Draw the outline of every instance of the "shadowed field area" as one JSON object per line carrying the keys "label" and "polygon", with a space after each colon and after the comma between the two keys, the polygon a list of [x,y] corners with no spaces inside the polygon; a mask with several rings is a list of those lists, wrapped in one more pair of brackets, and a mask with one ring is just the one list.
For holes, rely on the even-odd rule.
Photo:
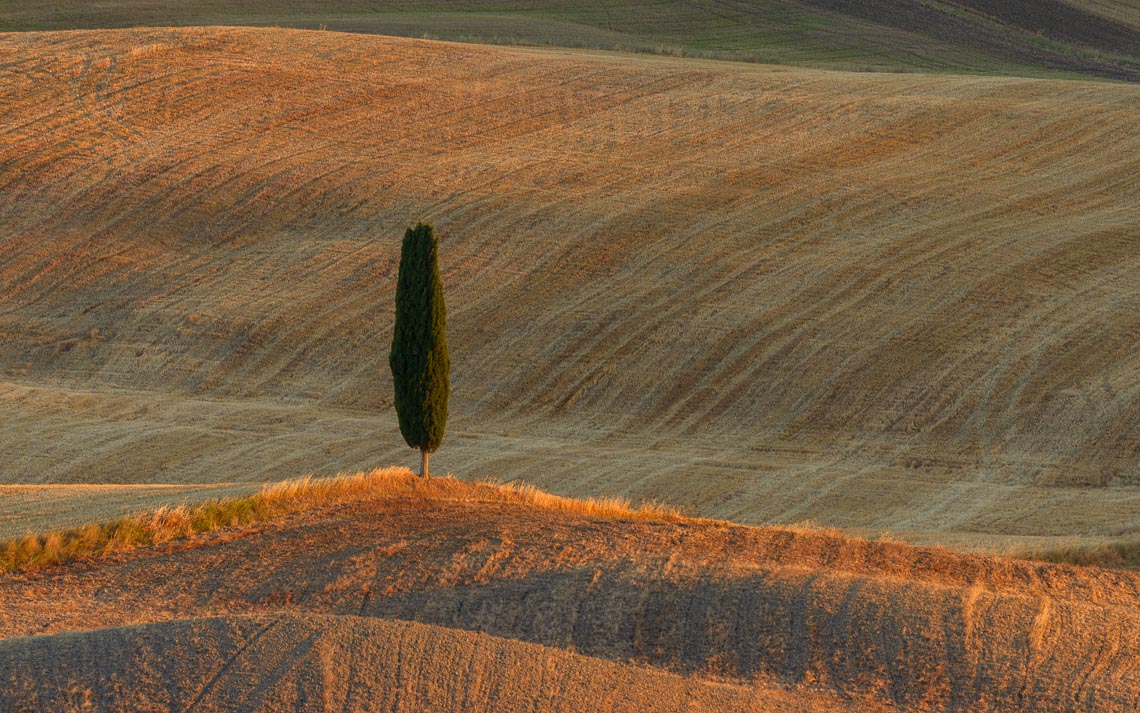
{"label": "shadowed field area", "polygon": [[471,477],[522,478],[562,493],[661,499],[699,514],[753,522],[815,522],[996,549],[1037,537],[1101,541],[1136,535],[1140,492],[1140,257],[1135,230],[1140,202],[1140,87],[1017,79],[848,74],[274,30],[191,29],[0,36],[4,120],[0,148],[0,480],[12,483],[212,483],[356,470],[411,457],[396,431],[387,361],[399,236],[407,223],[429,219],[439,231],[453,363],[452,417],[435,466]]}
{"label": "shadowed field area", "polygon": [[[0,576],[0,704],[13,711],[33,701],[60,711],[81,710],[84,701],[147,700],[158,710],[294,710],[338,710],[367,702],[368,710],[469,710],[465,706],[499,704],[510,710],[607,710],[689,710],[1132,711],[1140,701],[1140,573],[1017,562],[852,539],[835,533],[748,527],[719,522],[590,515],[595,508],[551,507],[454,480],[439,480],[428,494],[410,473],[387,471],[368,475],[348,502],[319,502],[282,518],[29,574]],[[387,498],[395,483],[407,494]]]}
{"label": "shadowed field area", "polygon": [[1140,7],[1121,0],[709,0],[624,0],[620,2],[592,2],[585,0],[493,0],[393,2],[389,0],[236,0],[106,0],[96,3],[85,0],[0,0],[0,30],[59,30],[153,26],[264,25],[437,38],[501,44],[534,44],[631,51],[875,71],[949,71],[1025,75],[1088,76],[1140,82]]}
{"label": "shadowed field area", "polygon": [[[42,638],[0,641],[0,660],[8,672],[0,702],[17,707],[33,696],[42,709],[65,713],[85,710],[85,701],[101,700],[115,710],[135,710],[142,698],[152,711],[181,711],[188,700],[196,711],[339,711],[401,713],[444,712],[479,713],[591,710],[616,712],[728,711],[817,712],[890,710],[886,705],[851,701],[821,692],[790,692],[776,685],[740,685],[666,673],[645,666],[606,661],[529,643],[422,624],[353,616],[275,614],[259,616],[234,616],[135,626]],[[94,672],[115,669],[119,685],[108,691]],[[109,667],[105,660],[108,647],[124,654]],[[58,671],[60,660],[78,663],[77,670]]]}

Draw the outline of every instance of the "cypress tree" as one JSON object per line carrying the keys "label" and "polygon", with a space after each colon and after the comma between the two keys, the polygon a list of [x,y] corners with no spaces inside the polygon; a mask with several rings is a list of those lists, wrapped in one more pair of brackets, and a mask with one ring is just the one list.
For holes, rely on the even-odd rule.
{"label": "cypress tree", "polygon": [[449,359],[445,334],[446,311],[437,257],[438,243],[430,224],[417,223],[416,227],[407,229],[403,240],[396,295],[395,321],[390,360],[395,392],[395,404],[401,432],[410,447],[420,449],[422,456],[421,476],[428,477],[428,454],[435,451],[442,442],[447,417],[449,390]]}

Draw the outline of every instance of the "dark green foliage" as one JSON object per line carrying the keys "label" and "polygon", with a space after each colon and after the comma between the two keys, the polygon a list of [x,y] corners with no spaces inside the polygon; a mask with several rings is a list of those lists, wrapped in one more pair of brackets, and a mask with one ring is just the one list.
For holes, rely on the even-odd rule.
{"label": "dark green foliage", "polygon": [[395,390],[395,403],[400,429],[408,445],[425,453],[435,451],[442,441],[448,412],[450,366],[445,334],[446,311],[437,258],[438,244],[430,225],[420,223],[406,231],[403,242],[396,295],[396,313],[390,360]]}

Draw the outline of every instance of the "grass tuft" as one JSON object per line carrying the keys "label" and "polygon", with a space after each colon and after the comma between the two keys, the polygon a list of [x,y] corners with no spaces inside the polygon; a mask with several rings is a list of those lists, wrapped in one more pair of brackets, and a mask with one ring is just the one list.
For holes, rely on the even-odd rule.
{"label": "grass tuft", "polygon": [[1067,545],[1026,551],[1018,554],[1019,558],[1055,563],[1118,568],[1140,569],[1140,539],[1132,539],[1089,545]]}
{"label": "grass tuft", "polygon": [[79,560],[92,559],[127,550],[189,538],[196,534],[273,519],[314,507],[376,498],[409,498],[457,502],[493,502],[514,503],[601,518],[655,520],[675,522],[685,519],[679,511],[656,502],[635,506],[623,498],[568,498],[551,494],[525,483],[464,482],[451,477],[422,479],[404,468],[386,468],[364,473],[323,478],[307,477],[267,484],[251,496],[213,500],[192,506],[163,507],[151,512],[135,514],[104,523],[96,523],[0,542],[0,572],[31,571]]}

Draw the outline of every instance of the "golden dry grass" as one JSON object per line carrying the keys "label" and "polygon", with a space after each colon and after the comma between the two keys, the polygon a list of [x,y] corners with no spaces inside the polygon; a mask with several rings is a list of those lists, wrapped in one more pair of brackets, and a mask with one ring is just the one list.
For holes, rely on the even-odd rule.
{"label": "golden dry grass", "polygon": [[167,485],[145,484],[123,485],[0,485],[0,539],[9,539],[36,531],[41,532],[64,529],[80,524],[113,520],[128,514],[165,507],[178,507],[213,499],[249,495],[261,486],[253,483],[221,483],[201,485]]}
{"label": "golden dry grass", "polygon": [[403,468],[316,479],[311,476],[268,484],[252,495],[210,500],[192,505],[163,507],[101,523],[94,522],[72,528],[33,534],[0,543],[0,572],[18,570],[27,571],[168,542],[219,529],[264,521],[312,508],[365,499],[388,498],[411,498],[458,502],[494,502],[524,504],[538,508],[602,518],[647,519],[675,522],[682,518],[676,510],[655,502],[633,507],[627,499],[613,497],[574,499],[549,494],[527,483],[463,483],[450,477],[424,479]]}
{"label": "golden dry grass", "polygon": [[1135,231],[1140,203],[1139,88],[1121,85],[1015,79],[847,74],[269,30],[193,29],[10,35],[0,38],[0,94],[6,111],[0,147],[0,403],[4,410],[0,479],[18,483],[263,481],[308,472],[351,472],[410,457],[396,430],[386,358],[399,235],[409,221],[432,220],[440,233],[454,367],[452,417],[437,467],[477,478],[523,479],[557,493],[663,499],[700,515],[752,522],[797,522],[971,540],[988,547],[1027,537],[1110,539],[1135,537],[1140,506],[1140,258]]}
{"label": "golden dry grass", "polygon": [[1140,569],[1140,539],[1122,539],[1118,541],[1096,544],[1079,543],[1067,546],[1043,547],[1028,549],[1021,553],[1022,557],[1044,561],[1106,567],[1124,567]]}

